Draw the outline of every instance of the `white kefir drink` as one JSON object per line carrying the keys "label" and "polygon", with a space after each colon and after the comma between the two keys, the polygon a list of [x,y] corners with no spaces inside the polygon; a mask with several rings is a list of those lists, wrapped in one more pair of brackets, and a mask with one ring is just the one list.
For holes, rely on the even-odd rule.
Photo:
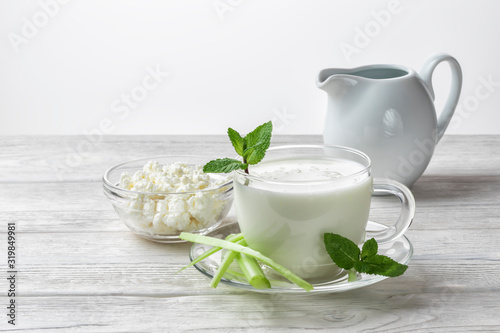
{"label": "white kefir drink", "polygon": [[341,270],[333,264],[325,249],[323,241],[323,233],[336,233],[348,238],[358,244],[364,241],[366,224],[368,220],[372,190],[372,180],[368,166],[352,160],[325,156],[305,156],[297,155],[267,159],[267,157],[260,163],[249,168],[250,176],[246,176],[240,172],[236,175],[234,184],[236,209],[239,225],[249,246],[274,260],[303,278],[312,281],[334,278]]}

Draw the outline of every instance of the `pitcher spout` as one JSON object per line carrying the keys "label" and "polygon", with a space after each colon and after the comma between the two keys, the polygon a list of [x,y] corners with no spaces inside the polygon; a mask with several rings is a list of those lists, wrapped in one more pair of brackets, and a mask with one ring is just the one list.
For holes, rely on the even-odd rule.
{"label": "pitcher spout", "polygon": [[359,78],[348,73],[347,74],[348,69],[338,69],[330,68],[321,70],[318,75],[316,80],[316,84],[318,88],[330,94],[339,91],[339,89],[344,88],[352,87],[358,84]]}

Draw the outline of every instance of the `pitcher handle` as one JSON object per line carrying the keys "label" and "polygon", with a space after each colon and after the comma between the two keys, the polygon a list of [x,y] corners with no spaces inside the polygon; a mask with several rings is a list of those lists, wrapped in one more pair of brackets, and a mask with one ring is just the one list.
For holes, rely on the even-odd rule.
{"label": "pitcher handle", "polygon": [[440,140],[449,124],[453,115],[459,99],[462,85],[462,73],[461,68],[457,60],[453,57],[447,54],[437,54],[430,57],[424,64],[421,69],[420,74],[421,77],[428,87],[433,100],[435,97],[432,82],[432,77],[434,70],[438,64],[444,61],[448,62],[451,68],[452,76],[451,87],[450,92],[442,112],[437,123],[437,131],[438,141]]}

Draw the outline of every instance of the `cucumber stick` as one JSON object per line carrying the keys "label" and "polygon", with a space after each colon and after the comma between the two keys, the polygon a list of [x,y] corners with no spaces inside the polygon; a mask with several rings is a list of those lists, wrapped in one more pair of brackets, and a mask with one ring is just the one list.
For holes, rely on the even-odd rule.
{"label": "cucumber stick", "polygon": [[[188,268],[201,261],[221,250],[223,248],[215,246],[203,253],[190,263],[186,266],[181,269],[176,273],[178,273],[182,271],[187,268]],[[238,233],[240,234],[229,235],[226,239],[227,241],[232,242],[237,242],[243,239],[243,237],[242,233]]]}
{"label": "cucumber stick", "polygon": [[252,257],[242,253],[238,253],[233,251],[232,253],[236,253],[236,260],[240,268],[241,269],[250,285],[257,289],[267,289],[271,288],[271,284],[264,274],[261,268],[256,259]]}
{"label": "cucumber stick", "polygon": [[286,278],[307,291],[310,291],[314,288],[311,284],[299,277],[283,266],[275,262],[271,259],[263,255],[259,252],[247,247],[227,241],[216,238],[183,232],[179,237],[184,240],[226,249],[229,250],[234,251],[248,255],[258,260],[272,268]]}
{"label": "cucumber stick", "polygon": [[[238,252],[232,251],[228,251],[222,259],[222,260],[216,272],[213,277],[210,286],[215,289],[218,285],[221,279],[230,265],[235,259],[238,254]],[[243,243],[244,240],[239,241]]]}

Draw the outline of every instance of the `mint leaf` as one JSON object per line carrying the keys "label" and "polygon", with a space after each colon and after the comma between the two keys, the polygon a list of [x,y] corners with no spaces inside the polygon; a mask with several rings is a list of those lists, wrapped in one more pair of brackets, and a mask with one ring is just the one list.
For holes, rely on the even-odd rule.
{"label": "mint leaf", "polygon": [[241,136],[237,131],[231,128],[228,128],[228,135],[233,146],[238,155],[243,156],[243,161],[241,162],[234,159],[225,158],[211,161],[204,166],[203,171],[207,173],[211,172],[216,173],[227,173],[239,169],[244,169],[248,175],[248,165],[259,163],[264,157],[266,152],[270,145],[273,125],[271,121],[270,121],[259,126],[243,138]]}
{"label": "mint leaf", "polygon": [[372,238],[367,241],[364,244],[362,248],[361,254],[361,258],[362,260],[368,257],[376,255],[378,251],[378,245],[374,238]]}
{"label": "mint leaf", "polygon": [[245,161],[249,164],[253,165],[259,163],[263,159],[268,148],[269,148],[272,134],[272,130],[273,126],[271,121],[270,121],[259,126],[254,130],[246,135],[244,139],[244,146],[246,147],[242,155]]}
{"label": "mint leaf", "polygon": [[360,251],[358,247],[355,243],[348,239],[337,234],[329,233],[324,233],[324,239],[325,247],[328,253],[336,265],[344,269],[348,270],[354,267],[357,262],[359,261]]}
{"label": "mint leaf", "polygon": [[237,131],[231,128],[228,128],[228,135],[233,146],[238,155],[243,156],[244,149],[245,143],[244,139],[241,136]]}
{"label": "mint leaf", "polygon": [[402,275],[406,270],[409,266],[401,264],[386,256],[376,254],[368,257],[354,264],[354,266],[357,271],[361,273],[373,274],[386,276],[390,277],[394,277]]}
{"label": "mint leaf", "polygon": [[266,141],[270,144],[270,139],[272,131],[272,122],[270,121],[259,126],[251,132],[247,134],[245,138],[244,139],[247,147],[255,146],[256,145],[262,143]]}
{"label": "mint leaf", "polygon": [[360,273],[373,274],[391,277],[395,277],[403,274],[409,266],[401,264],[386,256],[377,254],[378,249],[378,245],[375,239],[371,239],[365,242],[361,251],[355,243],[348,239],[337,234],[329,233],[324,233],[324,239],[325,247],[333,261],[337,266],[346,270],[350,270],[350,278],[355,275],[351,269],[353,268]]}
{"label": "mint leaf", "polygon": [[246,169],[249,165],[236,159],[225,158],[213,160],[204,165],[203,172],[208,173],[228,173],[238,169]]}
{"label": "mint leaf", "polygon": [[263,148],[266,146],[262,145],[255,145],[255,146],[245,149],[243,157],[244,157],[248,164],[253,165],[259,163],[264,157],[267,149]]}

